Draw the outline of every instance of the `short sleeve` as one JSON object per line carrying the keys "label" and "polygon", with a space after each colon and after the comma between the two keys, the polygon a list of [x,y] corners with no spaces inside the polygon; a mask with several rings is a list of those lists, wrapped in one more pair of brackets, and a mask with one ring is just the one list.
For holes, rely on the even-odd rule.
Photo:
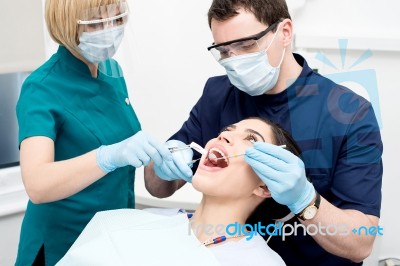
{"label": "short sleeve", "polygon": [[383,151],[383,145],[381,139],[379,127],[375,117],[374,112],[370,103],[366,101],[360,108],[349,125],[345,140],[342,146],[340,156],[336,166],[332,192],[339,201],[331,202],[340,208],[347,209],[355,209],[370,215],[380,216],[382,178],[383,168],[381,156]]}
{"label": "short sleeve", "polygon": [[19,128],[19,145],[25,138],[36,136],[45,136],[50,138],[55,141],[57,129],[60,123],[60,116],[57,110],[57,99],[49,93],[49,90],[39,85],[29,83],[23,85],[16,109]]}
{"label": "short sleeve", "polygon": [[189,118],[185,121],[180,130],[173,135],[170,139],[177,139],[187,143],[192,142],[190,141],[200,142],[201,138],[201,128],[200,123],[198,118],[200,105],[198,102],[192,109],[190,113]]}

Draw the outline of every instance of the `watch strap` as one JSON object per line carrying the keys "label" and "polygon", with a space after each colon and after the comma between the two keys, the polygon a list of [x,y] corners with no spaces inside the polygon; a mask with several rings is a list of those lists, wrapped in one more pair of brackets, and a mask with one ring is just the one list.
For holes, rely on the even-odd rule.
{"label": "watch strap", "polygon": [[306,220],[304,216],[305,211],[311,206],[315,206],[317,209],[318,211],[320,204],[321,198],[320,194],[316,191],[315,190],[316,196],[315,201],[313,203],[309,205],[300,212],[301,213],[296,214],[296,217],[300,218],[302,220]]}

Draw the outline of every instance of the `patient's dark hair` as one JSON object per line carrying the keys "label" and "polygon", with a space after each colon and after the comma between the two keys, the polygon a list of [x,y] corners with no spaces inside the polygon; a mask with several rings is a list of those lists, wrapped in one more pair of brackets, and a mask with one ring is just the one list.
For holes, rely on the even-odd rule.
{"label": "patient's dark hair", "polygon": [[298,157],[300,157],[301,153],[301,149],[300,148],[292,137],[287,131],[277,124],[269,120],[262,117],[250,117],[246,119],[243,120],[254,119],[262,121],[270,126],[273,134],[273,140],[275,145],[286,145],[285,149],[289,151]]}
{"label": "patient's dark hair", "polygon": [[[274,220],[283,218],[288,215],[290,211],[288,207],[280,204],[271,198],[268,198],[259,204],[247,220],[246,223],[251,224],[257,224],[259,221],[264,227],[270,223]],[[264,118],[258,117],[250,117],[243,120],[252,119],[256,119],[262,121],[270,126],[273,134],[273,140],[275,145],[286,145],[286,149],[298,157],[300,158],[301,150],[295,141],[288,132],[278,125]],[[265,235],[268,237],[268,234]]]}

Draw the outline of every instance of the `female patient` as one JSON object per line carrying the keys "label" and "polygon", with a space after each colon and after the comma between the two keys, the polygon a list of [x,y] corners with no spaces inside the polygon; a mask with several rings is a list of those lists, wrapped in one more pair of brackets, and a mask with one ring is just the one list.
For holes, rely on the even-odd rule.
{"label": "female patient", "polygon": [[[272,211],[264,208],[270,204],[271,196],[268,189],[244,160],[242,156],[230,158],[228,156],[243,154],[247,148],[251,147],[254,142],[266,142],[278,145],[286,145],[286,149],[298,156],[300,151],[294,141],[284,130],[268,121],[261,118],[250,118],[224,128],[218,137],[209,141],[205,148],[210,154],[214,154],[219,160],[208,159],[210,156],[202,156],[198,169],[193,178],[192,184],[195,189],[203,193],[203,199],[191,219],[192,228],[200,241],[208,243],[210,239],[219,237],[219,235],[210,235],[201,230],[202,225],[233,224],[245,225],[251,216],[252,223],[259,213]],[[223,243],[209,246],[213,253],[221,263],[228,265],[280,265],[285,263],[267,245],[263,238],[258,234],[250,239],[246,236],[229,238]],[[232,226],[224,236],[231,237],[234,230]],[[284,212],[286,207],[282,206]]]}
{"label": "female patient", "polygon": [[[203,193],[203,197],[193,216],[188,214],[190,227],[200,243],[208,248],[207,252],[212,254],[221,265],[284,265],[283,259],[271,249],[260,235],[250,235],[250,231],[240,233],[241,229],[235,231],[239,226],[246,224],[250,216],[254,217],[254,213],[265,213],[271,211],[264,206],[272,206],[264,203],[272,200],[268,189],[244,160],[242,156],[228,158],[229,156],[243,154],[247,148],[251,147],[254,142],[266,142],[278,145],[286,145],[286,149],[299,156],[299,149],[292,139],[284,130],[268,121],[258,118],[249,118],[232,125],[225,127],[217,138],[210,140],[204,148],[209,152],[201,158],[198,169],[193,178],[192,184],[195,189]],[[179,254],[183,252],[181,247],[169,242],[162,246],[163,252],[173,252]],[[177,214],[178,210],[163,210],[163,214]],[[150,209],[147,211],[161,213],[160,209]],[[152,246],[154,254],[159,254],[157,248]],[[146,248],[143,243],[141,247],[143,253]],[[141,242],[136,233],[135,241]],[[95,256],[99,256],[99,252],[94,252]],[[169,265],[166,260],[164,265]],[[141,212],[145,216],[147,212]],[[118,242],[114,238],[113,243]],[[121,254],[121,249],[117,253]]]}

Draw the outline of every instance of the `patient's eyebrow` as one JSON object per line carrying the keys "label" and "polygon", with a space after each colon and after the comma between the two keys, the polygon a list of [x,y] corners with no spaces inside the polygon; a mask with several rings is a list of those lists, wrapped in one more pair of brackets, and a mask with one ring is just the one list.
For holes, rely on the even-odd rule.
{"label": "patient's eyebrow", "polygon": [[232,124],[230,125],[229,125],[223,128],[220,132],[221,133],[224,131],[229,131],[233,129],[236,129],[236,125]]}
{"label": "patient's eyebrow", "polygon": [[[265,140],[263,136],[258,132],[252,129],[245,129],[244,131],[246,132],[255,134],[259,136],[263,141],[264,143],[265,141]],[[229,125],[223,128],[220,133],[224,131],[227,131],[234,130],[238,127],[234,124],[230,124],[232,125]]]}
{"label": "patient's eyebrow", "polygon": [[264,143],[265,141],[265,140],[263,136],[258,132],[252,129],[246,129],[245,132],[247,132],[255,134],[259,136],[263,141]]}

